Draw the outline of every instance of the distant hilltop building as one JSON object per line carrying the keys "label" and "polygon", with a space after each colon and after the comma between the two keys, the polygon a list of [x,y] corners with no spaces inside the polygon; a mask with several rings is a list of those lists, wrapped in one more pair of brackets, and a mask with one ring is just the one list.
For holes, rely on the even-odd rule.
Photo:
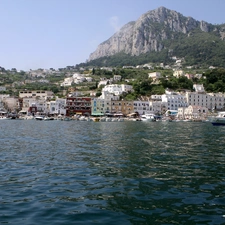
{"label": "distant hilltop building", "polygon": [[133,66],[124,66],[121,68],[126,69],[131,68],[132,69],[136,67]]}
{"label": "distant hilltop building", "polygon": [[98,88],[101,86],[106,86],[107,85],[109,81],[107,80],[101,80],[98,84]]}
{"label": "distant hilltop building", "polygon": [[186,73],[185,76],[186,77],[189,79],[195,78],[194,77],[194,75],[192,74]]}
{"label": "distant hilltop building", "polygon": [[202,93],[205,92],[203,84],[194,84],[193,87],[195,91],[196,92],[200,93],[201,91]]}
{"label": "distant hilltop building", "polygon": [[161,73],[159,72],[151,72],[153,73],[148,73],[148,77],[152,79],[154,81],[160,78],[161,78]]}
{"label": "distant hilltop building", "polygon": [[175,70],[173,74],[173,76],[178,77],[184,76],[185,75],[183,70]]}
{"label": "distant hilltop building", "polygon": [[122,77],[120,76],[122,75],[114,75],[113,78],[114,81],[120,81]]}
{"label": "distant hilltop building", "polygon": [[0,86],[0,91],[6,91],[6,87],[4,86]]}

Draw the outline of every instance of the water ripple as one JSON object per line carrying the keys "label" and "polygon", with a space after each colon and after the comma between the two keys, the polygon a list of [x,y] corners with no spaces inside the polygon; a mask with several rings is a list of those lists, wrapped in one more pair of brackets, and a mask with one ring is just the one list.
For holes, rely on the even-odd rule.
{"label": "water ripple", "polygon": [[224,167],[225,159],[224,139],[225,127],[214,127],[207,123],[149,123],[135,122],[113,123],[95,123],[73,121],[69,122],[57,121],[50,122],[34,121],[2,121],[0,126],[3,132],[0,133],[0,160],[1,164],[0,173],[0,223],[19,224],[93,224],[97,223],[104,224],[219,224],[225,223],[224,211],[225,207],[224,195],[225,175]]}

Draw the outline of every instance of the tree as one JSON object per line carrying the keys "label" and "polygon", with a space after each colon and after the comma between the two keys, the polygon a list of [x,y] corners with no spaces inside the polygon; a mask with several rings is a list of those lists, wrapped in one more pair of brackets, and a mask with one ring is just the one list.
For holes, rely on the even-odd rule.
{"label": "tree", "polygon": [[51,88],[51,91],[56,94],[56,93],[60,92],[59,91],[58,87],[55,86]]}
{"label": "tree", "polygon": [[97,92],[96,94],[96,98],[97,97],[101,96],[102,93],[101,92]]}

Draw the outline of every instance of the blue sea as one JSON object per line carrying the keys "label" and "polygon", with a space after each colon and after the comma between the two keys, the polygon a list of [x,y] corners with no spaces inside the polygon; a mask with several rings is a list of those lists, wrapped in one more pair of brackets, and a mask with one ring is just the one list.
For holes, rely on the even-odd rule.
{"label": "blue sea", "polygon": [[225,127],[213,127],[211,123],[195,122],[145,122],[141,121],[109,122],[65,121],[6,120],[1,120],[0,126],[0,224],[33,225],[46,224],[58,225],[83,224],[114,224],[118,225],[143,224],[165,225],[174,224],[225,224]]}

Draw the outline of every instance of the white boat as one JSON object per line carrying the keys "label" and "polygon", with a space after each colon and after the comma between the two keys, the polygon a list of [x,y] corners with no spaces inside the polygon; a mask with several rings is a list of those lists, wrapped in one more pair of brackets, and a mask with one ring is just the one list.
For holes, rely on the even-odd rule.
{"label": "white boat", "polygon": [[55,119],[52,117],[44,117],[44,121],[48,121],[53,120]]}
{"label": "white boat", "polygon": [[0,116],[0,119],[3,120],[7,120],[11,119],[11,118],[4,116]]}
{"label": "white boat", "polygon": [[148,121],[155,122],[156,120],[156,118],[154,114],[143,114],[145,115],[141,115],[141,121]]}
{"label": "white boat", "polygon": [[34,118],[34,116],[26,116],[21,118],[25,119],[23,120],[33,120]]}
{"label": "white boat", "polygon": [[87,118],[84,116],[80,116],[79,119],[79,121],[87,121]]}
{"label": "white boat", "polygon": [[213,124],[211,125],[218,126],[225,126],[225,111],[221,112],[218,112],[217,116],[215,116],[209,117],[209,121]]}

